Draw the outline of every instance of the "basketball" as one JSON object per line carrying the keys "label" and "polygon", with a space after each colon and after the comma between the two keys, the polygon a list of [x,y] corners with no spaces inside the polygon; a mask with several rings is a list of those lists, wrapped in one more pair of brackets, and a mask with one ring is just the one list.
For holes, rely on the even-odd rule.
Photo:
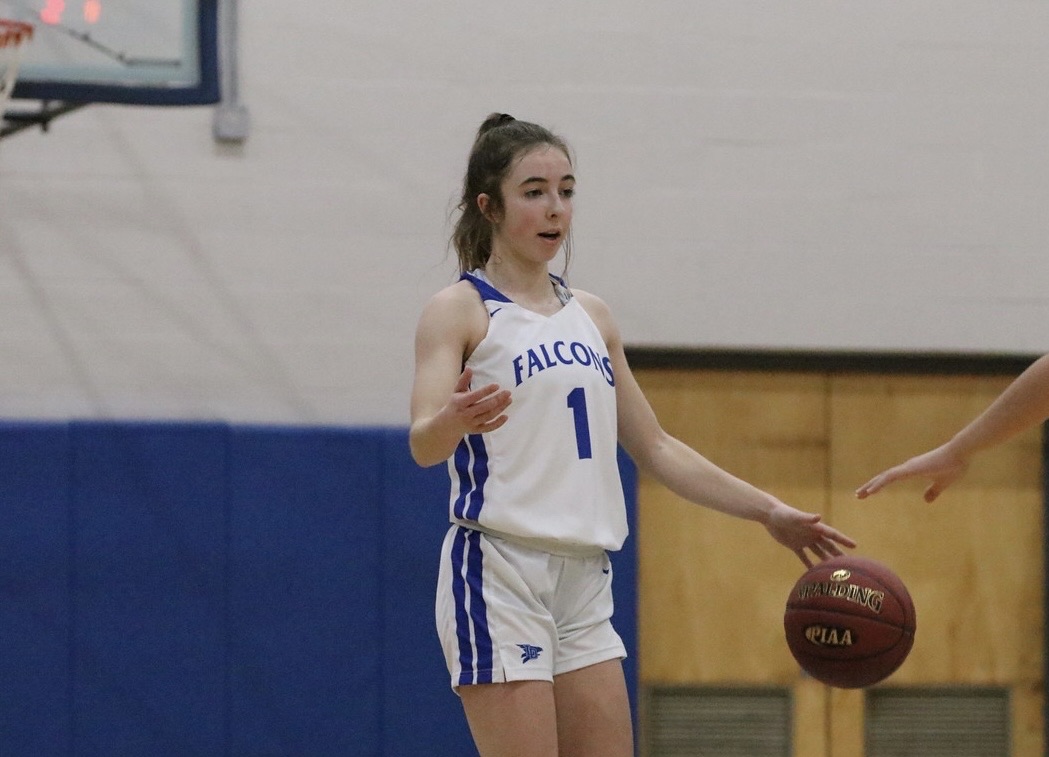
{"label": "basketball", "polygon": [[912,648],[916,626],[915,609],[907,588],[899,577],[885,565],[870,558],[848,555],[831,558],[812,567],[799,578],[790,592],[784,616],[784,628],[788,647],[801,668],[814,678],[830,686],[848,689],[868,687],[883,680],[899,668]]}

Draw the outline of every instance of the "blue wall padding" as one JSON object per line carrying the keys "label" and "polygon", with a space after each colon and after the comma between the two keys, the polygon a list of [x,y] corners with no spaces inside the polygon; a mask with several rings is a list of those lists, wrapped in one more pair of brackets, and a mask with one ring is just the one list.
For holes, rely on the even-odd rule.
{"label": "blue wall padding", "polygon": [[230,469],[230,612],[231,748],[233,755],[323,755],[376,754],[381,732],[381,513],[387,506],[381,490],[382,435],[363,432],[239,429],[231,434]]}
{"label": "blue wall padding", "polygon": [[183,756],[220,753],[224,738],[224,648],[227,629],[225,620],[227,429],[219,425],[117,425],[77,424],[73,426],[73,485],[72,489],[74,646],[73,657],[74,732],[79,750],[86,754],[159,755]]}
{"label": "blue wall padding", "polygon": [[[202,423],[0,423],[0,755],[278,756],[474,754],[459,701],[451,691],[433,624],[433,603],[439,550],[447,525],[447,476],[442,466],[421,470],[409,459],[406,430],[244,427]],[[614,557],[618,628],[632,654],[636,648],[636,562],[631,541]],[[620,462],[632,511],[637,475],[624,455]],[[625,666],[636,706],[636,657]]]}
{"label": "blue wall padding", "polygon": [[638,696],[640,689],[638,655],[638,611],[637,592],[638,580],[637,536],[636,532],[637,513],[638,471],[631,458],[620,447],[618,459],[620,474],[624,490],[631,533],[622,549],[609,555],[613,571],[614,614],[613,623],[624,642],[629,655],[623,664],[634,721],[635,738],[639,728],[639,701]]}
{"label": "blue wall padding", "polygon": [[387,502],[397,504],[384,509],[383,572],[388,590],[384,593],[383,674],[384,743],[387,755],[410,755],[419,753],[420,745],[435,742],[444,744],[443,755],[476,755],[459,699],[452,691],[435,625],[434,604],[441,546],[448,527],[448,474],[443,464],[423,469],[411,463],[406,431],[392,430],[386,435],[383,471]]}
{"label": "blue wall padding", "polygon": [[72,742],[71,691],[70,524],[70,433],[66,425],[46,426],[9,423],[0,425],[0,755],[69,755]]}

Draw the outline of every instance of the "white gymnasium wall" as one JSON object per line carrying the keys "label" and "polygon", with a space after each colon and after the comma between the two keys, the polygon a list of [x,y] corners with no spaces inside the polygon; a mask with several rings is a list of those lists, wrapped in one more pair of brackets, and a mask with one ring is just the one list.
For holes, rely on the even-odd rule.
{"label": "white gymnasium wall", "polygon": [[221,419],[235,422],[405,424],[414,326],[422,301],[454,274],[454,258],[446,256],[448,220],[473,132],[488,111],[500,110],[551,125],[574,144],[580,178],[571,282],[603,295],[617,313],[628,344],[779,349],[1036,353],[1049,350],[1049,7],[1043,0],[807,1],[774,3],[739,0],[448,2],[405,0],[311,4],[250,0],[241,3],[241,96],[252,112],[252,134],[241,149],[213,143],[210,110],[94,106],[56,122],[49,133],[22,133],[0,145],[0,417]]}

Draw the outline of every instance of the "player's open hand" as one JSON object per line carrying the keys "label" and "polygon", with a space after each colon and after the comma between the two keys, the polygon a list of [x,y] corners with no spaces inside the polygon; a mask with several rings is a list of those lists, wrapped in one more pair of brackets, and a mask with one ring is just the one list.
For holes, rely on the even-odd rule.
{"label": "player's open hand", "polygon": [[493,383],[475,390],[470,388],[473,373],[471,368],[467,367],[463,371],[444,410],[463,430],[464,434],[482,433],[493,431],[504,425],[509,417],[503,413],[512,402],[510,392]]}
{"label": "player's open hand", "polygon": [[967,460],[952,453],[948,446],[944,445],[915,457],[880,473],[856,490],[856,495],[860,500],[876,493],[888,485],[897,481],[914,478],[923,478],[932,480],[924,492],[924,500],[931,503],[950,485],[964,474],[968,466]]}
{"label": "player's open hand", "polygon": [[765,527],[775,540],[793,551],[807,567],[812,567],[814,563],[809,551],[819,562],[844,553],[840,547],[855,548],[856,542],[836,529],[822,522],[820,514],[803,512],[787,505],[782,503],[773,510]]}

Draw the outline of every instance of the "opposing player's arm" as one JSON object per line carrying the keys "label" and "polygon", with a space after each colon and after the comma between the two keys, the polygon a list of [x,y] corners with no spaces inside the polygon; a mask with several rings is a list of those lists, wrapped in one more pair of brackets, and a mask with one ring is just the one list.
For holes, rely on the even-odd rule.
{"label": "opposing player's arm", "polygon": [[463,370],[463,364],[470,351],[481,341],[487,328],[487,318],[482,305],[469,284],[461,283],[449,287],[436,294],[426,305],[420,317],[415,337],[415,369],[410,411],[411,421],[409,440],[412,456],[420,466],[430,466],[447,460],[465,434],[494,430],[506,422],[504,411],[510,402],[510,393],[494,384],[471,390],[472,375],[469,369]]}
{"label": "opposing player's arm", "polygon": [[1001,443],[1030,428],[1049,419],[1049,355],[1043,355],[1018,376],[984,411],[955,434],[950,440],[938,447],[913,457],[878,474],[855,492],[861,500],[896,481],[913,478],[927,478],[930,482],[924,493],[925,501],[932,502],[949,486],[965,473],[971,459],[978,452]]}

